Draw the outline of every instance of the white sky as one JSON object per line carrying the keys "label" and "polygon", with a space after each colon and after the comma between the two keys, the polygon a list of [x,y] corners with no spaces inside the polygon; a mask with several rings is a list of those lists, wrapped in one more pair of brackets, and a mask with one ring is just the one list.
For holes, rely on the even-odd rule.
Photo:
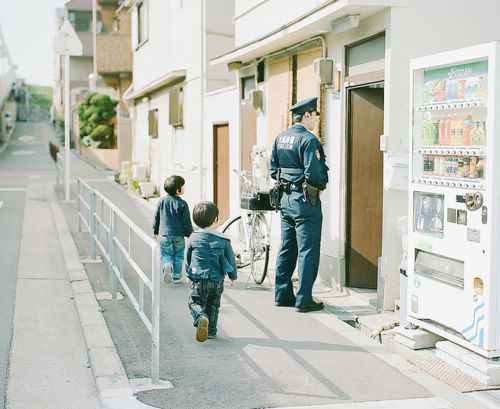
{"label": "white sky", "polygon": [[54,53],[52,48],[55,25],[55,8],[62,8],[68,0],[0,0],[0,26],[13,63],[18,67],[16,71],[17,77],[26,79],[29,84],[53,86],[54,79],[53,70]]}

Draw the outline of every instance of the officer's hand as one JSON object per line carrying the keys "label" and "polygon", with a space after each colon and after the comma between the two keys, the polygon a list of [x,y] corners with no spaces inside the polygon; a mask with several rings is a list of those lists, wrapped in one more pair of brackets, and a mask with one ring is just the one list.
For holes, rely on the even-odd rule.
{"label": "officer's hand", "polygon": [[159,236],[155,234],[153,235],[154,239],[157,239],[158,237]]}
{"label": "officer's hand", "polygon": [[320,195],[321,197],[321,195],[323,191],[324,190],[318,190],[319,197]]}
{"label": "officer's hand", "polygon": [[235,285],[237,280],[232,280],[231,278],[230,282],[230,286],[234,286]]}

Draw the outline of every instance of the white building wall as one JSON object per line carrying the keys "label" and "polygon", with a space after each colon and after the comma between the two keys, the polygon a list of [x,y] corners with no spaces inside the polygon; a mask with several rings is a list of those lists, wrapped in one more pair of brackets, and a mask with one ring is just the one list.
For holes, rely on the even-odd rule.
{"label": "white building wall", "polygon": [[325,3],[331,2],[329,0],[310,0],[306,1],[300,0],[268,0],[235,0],[235,15],[233,19],[236,28],[235,33],[235,46],[238,47],[271,32],[288,23],[302,16],[308,12]]}
{"label": "white building wall", "polygon": [[137,48],[137,7],[132,7],[132,46],[135,50],[133,59],[134,89],[139,89],[151,82],[172,71],[180,69],[188,69],[186,81],[199,77],[201,70],[200,54],[201,38],[201,10],[200,3],[196,1],[181,1],[147,0],[148,6],[148,39]]}

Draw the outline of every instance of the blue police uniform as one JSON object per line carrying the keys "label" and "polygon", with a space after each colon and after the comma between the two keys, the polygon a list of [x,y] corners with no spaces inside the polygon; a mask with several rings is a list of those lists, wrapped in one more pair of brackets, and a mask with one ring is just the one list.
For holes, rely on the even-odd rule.
{"label": "blue police uniform", "polygon": [[[271,178],[277,179],[279,169],[280,179],[290,182],[290,192],[283,194],[281,201],[281,220],[282,240],[277,259],[276,271],[275,298],[277,305],[295,305],[299,311],[313,305],[312,288],[317,275],[319,265],[322,218],[321,202],[318,198],[316,206],[312,205],[309,199],[305,198],[302,186],[304,180],[321,190],[325,189],[328,182],[326,159],[322,146],[317,137],[300,124],[294,124],[292,127],[278,135],[273,146],[270,164]],[[300,102],[290,108],[293,114],[302,114],[316,110],[317,97]],[[299,286],[295,297],[291,280],[298,260],[298,268]]]}

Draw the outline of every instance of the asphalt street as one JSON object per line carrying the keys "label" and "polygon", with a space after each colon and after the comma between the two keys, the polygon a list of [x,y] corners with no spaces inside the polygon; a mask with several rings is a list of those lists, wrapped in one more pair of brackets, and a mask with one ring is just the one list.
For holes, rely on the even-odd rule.
{"label": "asphalt street", "polygon": [[53,132],[47,123],[18,123],[7,147],[0,155],[0,374],[0,407],[11,409],[78,409],[95,409],[98,402],[78,319],[72,300],[68,277],[58,235],[54,227],[53,208],[57,204],[54,190],[55,174],[54,162],[49,155],[49,142],[53,137]]}
{"label": "asphalt street", "polygon": [[[46,139],[49,131],[33,124],[20,124],[16,129],[12,138],[6,149],[0,153],[0,227],[0,278],[1,282],[0,289],[0,407],[4,409],[10,345],[12,336],[12,326],[14,310],[21,232],[24,215],[25,192],[27,183],[34,180],[40,181],[49,176],[53,171],[54,165],[47,153],[48,145]],[[29,132],[36,128],[36,132]]]}

